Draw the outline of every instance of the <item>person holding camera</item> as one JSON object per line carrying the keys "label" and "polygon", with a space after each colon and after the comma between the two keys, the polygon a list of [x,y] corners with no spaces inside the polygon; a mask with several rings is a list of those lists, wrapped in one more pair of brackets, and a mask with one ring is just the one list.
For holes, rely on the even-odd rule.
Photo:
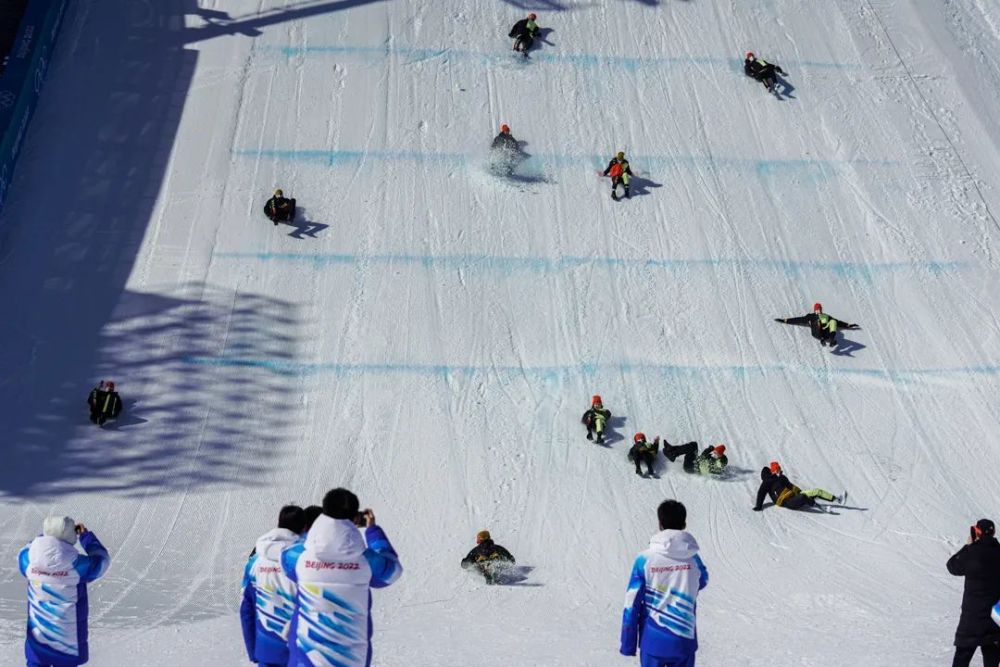
{"label": "person holding camera", "polygon": [[[28,667],[46,667],[51,666],[70,667],[87,663],[89,658],[88,635],[88,597],[87,584],[100,578],[108,569],[110,562],[108,551],[87,527],[66,516],[50,516],[44,519],[42,534],[21,550],[18,559],[20,572],[28,581],[28,615],[25,654]],[[82,555],[75,546],[78,540],[86,553]]]}
{"label": "person holding camera", "polygon": [[305,527],[305,512],[300,506],[288,505],[279,510],[278,526],[259,537],[246,566],[243,579],[243,597],[240,612],[244,641],[250,662],[267,667],[279,667],[288,663],[288,635],[291,618],[295,610],[296,587],[282,571],[280,563],[282,551],[296,543]]}
{"label": "person holding camera", "polygon": [[978,647],[981,651],[985,667],[1000,667],[1000,628],[991,616],[994,607],[1000,600],[1000,544],[996,539],[994,522],[988,519],[982,519],[970,528],[970,535],[965,546],[948,560],[947,569],[951,575],[965,577],[961,614],[954,641],[956,649],[952,665],[956,667],[968,667]]}
{"label": "person holding camera", "polygon": [[[296,605],[289,633],[289,666],[306,667],[335,664],[347,667],[367,667],[371,662],[372,648],[371,589],[389,586],[401,577],[402,567],[396,553],[384,532],[377,524],[371,508],[361,511],[358,497],[347,489],[338,488],[327,492],[322,504],[323,512],[314,522],[305,540],[282,551],[281,564],[285,575],[297,586]],[[364,527],[364,537],[358,530]]]}

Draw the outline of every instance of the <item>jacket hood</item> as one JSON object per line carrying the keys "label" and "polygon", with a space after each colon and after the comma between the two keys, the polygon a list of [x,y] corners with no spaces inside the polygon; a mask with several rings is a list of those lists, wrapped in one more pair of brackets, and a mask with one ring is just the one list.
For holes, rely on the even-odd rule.
{"label": "jacket hood", "polygon": [[55,537],[42,535],[33,540],[29,548],[29,559],[31,563],[45,569],[67,569],[71,567],[76,557],[80,555],[75,547]]}
{"label": "jacket hood", "polygon": [[698,554],[699,548],[695,538],[689,533],[683,530],[668,529],[655,534],[650,541],[650,548],[662,552],[671,559],[678,560],[688,560]]}
{"label": "jacket hood", "polygon": [[298,540],[299,536],[289,529],[281,528],[274,528],[257,539],[256,550],[259,555],[268,560],[279,562],[282,550],[292,545]]}
{"label": "jacket hood", "polygon": [[305,544],[320,560],[331,561],[360,556],[367,547],[359,529],[352,521],[345,519],[334,519],[324,514],[319,516],[314,523],[308,533]]}

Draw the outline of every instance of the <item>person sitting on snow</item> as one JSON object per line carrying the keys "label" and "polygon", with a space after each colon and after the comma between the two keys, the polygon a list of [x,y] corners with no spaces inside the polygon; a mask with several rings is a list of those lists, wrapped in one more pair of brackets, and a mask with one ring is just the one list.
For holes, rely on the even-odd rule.
{"label": "person sitting on snow", "polygon": [[611,412],[603,407],[602,400],[600,395],[594,395],[592,398],[592,407],[584,413],[581,420],[587,429],[587,440],[594,440],[594,435],[596,432],[596,444],[603,444],[603,435],[607,421],[610,420]]}
{"label": "person sitting on snow", "polygon": [[640,466],[641,463],[645,463],[647,470],[647,475],[652,476],[654,472],[655,458],[659,448],[660,439],[658,435],[651,444],[647,442],[645,434],[640,431],[634,435],[633,444],[628,453],[628,459],[634,463],[636,474],[641,476],[642,472]]}
{"label": "person sitting on snow", "polygon": [[476,536],[476,545],[461,562],[461,567],[465,569],[474,568],[483,575],[487,584],[492,585],[498,583],[504,570],[514,565],[516,561],[508,550],[494,542],[488,530],[480,530]]}
{"label": "person sitting on snow", "polygon": [[773,93],[775,90],[776,78],[776,74],[786,75],[785,71],[775,63],[769,63],[761,58],[757,58],[753,52],[747,52],[744,64],[744,70],[746,75],[759,81],[765,86],[768,91]]}
{"label": "person sitting on snow", "polygon": [[115,384],[111,381],[102,381],[89,393],[88,404],[90,408],[90,422],[102,425],[112,419],[116,419],[122,411],[122,402],[119,395],[115,390]]}
{"label": "person sitting on snow", "polygon": [[813,337],[820,341],[821,345],[835,347],[837,334],[840,329],[855,330],[861,328],[856,324],[851,324],[834,318],[823,312],[821,303],[816,302],[812,313],[798,317],[788,318],[776,318],[775,322],[801,326],[809,326]]}
{"label": "person sitting on snow", "polygon": [[519,52],[525,53],[529,50],[533,43],[533,41],[539,30],[539,27],[536,22],[537,16],[535,13],[529,13],[527,17],[516,22],[509,33],[509,37],[516,39],[512,50]]}
{"label": "person sitting on snow", "polygon": [[754,511],[762,511],[765,498],[769,495],[776,506],[795,510],[815,506],[817,498],[829,502],[842,502],[842,497],[835,496],[827,491],[817,488],[804,491],[797,486],[793,485],[785,475],[777,461],[772,461],[768,467],[762,468],[761,473],[761,484],[758,490]]}
{"label": "person sitting on snow", "polygon": [[281,189],[276,189],[273,197],[266,202],[264,209],[265,214],[276,226],[281,222],[289,222],[294,219],[296,204],[294,198],[285,198]]}

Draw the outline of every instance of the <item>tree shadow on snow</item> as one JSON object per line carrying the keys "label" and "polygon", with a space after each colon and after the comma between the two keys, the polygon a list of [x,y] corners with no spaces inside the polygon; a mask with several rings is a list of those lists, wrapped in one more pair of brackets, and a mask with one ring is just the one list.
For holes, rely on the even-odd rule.
{"label": "tree shadow on snow", "polygon": [[317,238],[316,234],[328,228],[329,225],[321,223],[308,221],[305,213],[306,207],[296,206],[295,217],[292,221],[281,223],[290,225],[296,229],[287,236],[298,239],[303,239],[307,236],[311,238]]}

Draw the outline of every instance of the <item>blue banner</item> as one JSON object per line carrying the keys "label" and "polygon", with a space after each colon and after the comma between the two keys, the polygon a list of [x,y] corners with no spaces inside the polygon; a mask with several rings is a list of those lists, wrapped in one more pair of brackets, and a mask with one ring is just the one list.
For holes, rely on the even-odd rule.
{"label": "blue banner", "polygon": [[31,116],[35,109],[68,0],[30,0],[26,8],[5,69],[0,80],[0,157],[0,208],[5,200],[12,177],[17,157],[20,151]]}

